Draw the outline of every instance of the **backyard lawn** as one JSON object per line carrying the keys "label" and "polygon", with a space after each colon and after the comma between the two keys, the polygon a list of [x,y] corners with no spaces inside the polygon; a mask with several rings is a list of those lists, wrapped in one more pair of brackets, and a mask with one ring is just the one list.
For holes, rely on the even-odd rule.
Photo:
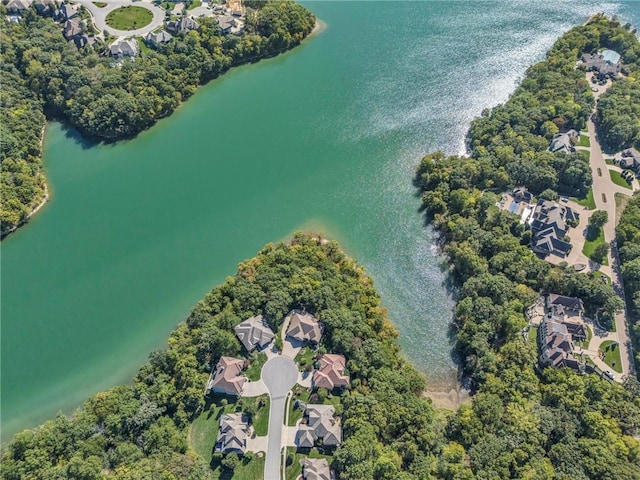
{"label": "backyard lawn", "polygon": [[264,453],[259,457],[255,454],[242,457],[241,460],[233,471],[226,470],[221,466],[220,461],[214,461],[210,464],[213,471],[211,478],[214,480],[254,480],[263,478],[264,472],[265,460]]}
{"label": "backyard lawn", "polygon": [[151,23],[154,14],[149,10],[145,8],[136,6],[126,6],[114,10],[107,15],[106,20],[107,24],[111,27],[118,30],[135,30],[146,26]]}
{"label": "backyard lawn", "polygon": [[532,344],[536,349],[537,347],[537,343],[538,327],[530,327],[529,331],[528,332],[528,343]]}
{"label": "backyard lawn", "polygon": [[594,210],[596,208],[595,201],[593,195],[593,191],[591,187],[584,198],[580,198],[572,197],[572,201],[573,200],[580,205],[586,207],[590,210]]}
{"label": "backyard lawn", "polygon": [[609,173],[612,181],[617,185],[621,186],[625,188],[632,189],[631,184],[630,186],[627,182],[618,171],[613,170],[609,170]]}
{"label": "backyard lawn", "polygon": [[[293,389],[293,395],[289,403],[289,420],[287,425],[294,426],[298,420],[302,418],[303,414],[302,410],[294,407],[295,400],[299,400],[305,403],[310,403],[311,392],[306,388],[296,385]],[[323,401],[317,403],[328,405],[333,405],[338,411],[341,403],[341,396],[329,394]]]}
{"label": "backyard lawn", "polygon": [[[589,234],[585,241],[582,253],[589,258],[593,257],[596,247],[601,244],[605,243],[604,234],[604,229],[600,226],[597,236],[593,236]],[[608,265],[608,261],[607,258],[604,258],[601,264],[604,265]]]}
{"label": "backyard lawn", "polygon": [[577,146],[586,147],[590,147],[590,141],[589,136],[585,135],[580,135],[579,140],[577,144]]}
{"label": "backyard lawn", "polygon": [[604,355],[603,361],[615,371],[618,373],[622,373],[622,372],[619,343],[609,340],[604,342],[600,345],[599,350],[603,352],[605,356]]}
{"label": "backyard lawn", "polygon": [[313,357],[316,352],[311,348],[307,346],[302,348],[299,352],[295,358],[295,361],[303,368],[308,365],[312,365],[313,361]]}
{"label": "backyard lawn", "polygon": [[260,352],[256,355],[252,355],[249,366],[244,372],[247,377],[250,381],[256,381],[260,379],[261,375],[261,371],[268,358],[264,352]]}

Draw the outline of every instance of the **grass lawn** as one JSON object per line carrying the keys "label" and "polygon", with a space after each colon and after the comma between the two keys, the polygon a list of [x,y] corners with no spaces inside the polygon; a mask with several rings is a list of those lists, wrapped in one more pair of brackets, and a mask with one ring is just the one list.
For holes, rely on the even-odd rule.
{"label": "grass lawn", "polygon": [[151,23],[153,16],[152,12],[146,8],[135,6],[127,6],[115,9],[106,16],[106,21],[109,26],[115,29],[122,30],[134,30],[145,26]]}
{"label": "grass lawn", "polygon": [[[253,426],[257,436],[262,436],[267,435],[269,415],[269,399],[268,395],[262,395],[262,396],[250,398],[243,398],[242,401],[245,405],[255,405],[256,409],[256,413],[253,419]],[[260,408],[259,405],[263,405]]]}
{"label": "grass lawn", "polygon": [[201,6],[202,4],[203,3],[199,0],[194,0],[191,5],[186,9],[189,10],[190,10]]}
{"label": "grass lawn", "polygon": [[139,48],[139,50],[142,55],[143,56],[149,52],[153,51],[145,42],[143,39],[139,38],[138,37],[137,41]]}
{"label": "grass lawn", "polygon": [[107,3],[103,2],[91,2],[95,5],[100,8],[105,8],[103,7],[107,6]]}
{"label": "grass lawn", "polygon": [[296,356],[295,360],[303,370],[305,366],[313,363],[313,358],[315,351],[307,346],[302,348]]}
{"label": "grass lawn", "polygon": [[211,401],[208,401],[204,411],[194,420],[190,428],[188,437],[189,443],[196,453],[208,462],[210,462],[218,430],[220,416],[224,413],[231,413],[235,411],[235,404],[231,401],[225,406],[222,405],[222,399],[229,399],[221,395],[211,397]]}
{"label": "grass lawn", "polygon": [[585,135],[580,135],[579,140],[577,144],[577,146],[586,147],[590,147],[590,141],[589,136]]}
{"label": "grass lawn", "polygon": [[538,327],[530,327],[530,328],[528,332],[528,343],[534,346],[534,348],[537,348],[537,343]]}
{"label": "grass lawn", "polygon": [[[602,227],[599,227],[598,235],[594,238],[589,236],[585,241],[582,253],[589,258],[591,258],[597,246],[605,242],[604,235],[604,231]],[[608,260],[605,258],[603,261],[602,265],[608,265]]]}
{"label": "grass lawn", "polygon": [[593,196],[593,192],[592,188],[590,188],[585,197],[580,199],[575,197],[571,197],[573,198],[571,199],[580,205],[586,207],[590,210],[592,210],[596,209],[595,201]]}
{"label": "grass lawn", "polygon": [[[289,420],[287,425],[294,426],[298,420],[302,418],[303,414],[303,410],[294,408],[295,400],[299,400],[305,403],[310,403],[311,391],[301,386],[297,385],[293,389],[293,395],[289,404]],[[338,409],[341,404],[341,396],[329,394],[323,401],[318,403],[326,405],[332,405]]]}
{"label": "grass lawn", "polygon": [[296,480],[298,476],[302,474],[302,467],[301,462],[305,457],[314,458],[326,458],[330,465],[332,461],[332,456],[328,455],[324,455],[318,452],[316,448],[312,449],[308,454],[297,453],[291,446],[287,450],[287,458],[293,453],[293,461],[287,465],[286,470],[286,480]]}
{"label": "grass lawn", "polygon": [[613,170],[609,170],[609,173],[612,181],[617,185],[621,186],[625,188],[632,189],[631,184],[630,186],[627,182],[618,171]]}
{"label": "grass lawn", "polygon": [[623,373],[622,372],[619,343],[609,340],[604,342],[600,345],[599,350],[603,352],[604,356],[603,361],[615,371],[619,373]]}
{"label": "grass lawn", "polygon": [[264,455],[261,457],[257,457],[257,455],[253,454],[250,459],[246,457],[242,457],[242,462],[232,472],[225,469],[221,466],[219,462],[212,462],[211,467],[213,471],[211,478],[215,480],[253,480],[263,478],[264,473],[265,459]]}
{"label": "grass lawn", "polygon": [[631,197],[623,194],[615,193],[616,215],[616,224],[617,224],[627,204],[631,199]]}
{"label": "grass lawn", "polygon": [[252,355],[249,366],[244,373],[250,381],[256,381],[260,379],[261,375],[261,370],[263,366],[266,362],[268,358],[264,352],[260,352],[255,357]]}

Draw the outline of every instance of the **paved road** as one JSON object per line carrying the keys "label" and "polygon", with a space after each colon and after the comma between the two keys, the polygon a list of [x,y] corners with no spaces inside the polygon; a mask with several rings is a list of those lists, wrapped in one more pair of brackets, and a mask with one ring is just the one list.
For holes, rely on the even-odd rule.
{"label": "paved road", "polygon": [[[96,6],[91,0],[77,0],[79,4],[83,5],[91,14],[95,27],[101,31],[105,31],[114,36],[120,37],[141,36],[150,32],[163,25],[165,17],[165,11],[162,9],[150,3],[137,1],[135,3],[131,0],[100,0],[108,4],[101,8]],[[112,11],[118,8],[133,5],[152,11],[153,18],[150,24],[142,28],[128,31],[119,30],[109,27],[106,22],[106,16]]]}
{"label": "paved road", "polygon": [[264,480],[280,480],[280,456],[282,441],[286,397],[289,391],[296,383],[298,376],[298,368],[291,358],[279,356],[267,361],[263,367],[261,377],[269,392],[270,398],[270,404],[267,451],[265,461]]}

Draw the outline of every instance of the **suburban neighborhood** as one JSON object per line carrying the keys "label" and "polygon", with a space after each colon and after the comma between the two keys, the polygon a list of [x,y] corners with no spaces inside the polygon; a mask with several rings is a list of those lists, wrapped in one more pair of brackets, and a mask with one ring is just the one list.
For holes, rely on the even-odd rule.
{"label": "suburban neighborhood", "polygon": [[[250,317],[234,327],[236,338],[242,345],[247,358],[220,357],[211,372],[205,391],[206,400],[220,413],[216,438],[207,438],[213,455],[221,455],[220,462],[230,461],[228,455],[254,455],[265,457],[264,478],[268,480],[288,479],[287,470],[300,471],[298,478],[306,480],[323,479],[329,480],[335,478],[330,466],[332,453],[342,442],[340,394],[350,386],[346,359],[343,355],[322,353],[322,322],[307,312],[293,309],[283,320],[281,332],[274,332],[262,315]],[[268,401],[253,403],[250,411],[242,410],[243,400],[268,397]]]}

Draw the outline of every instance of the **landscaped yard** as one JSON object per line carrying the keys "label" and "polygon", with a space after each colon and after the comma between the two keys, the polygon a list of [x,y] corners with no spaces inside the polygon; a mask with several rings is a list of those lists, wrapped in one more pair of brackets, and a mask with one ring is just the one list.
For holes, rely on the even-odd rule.
{"label": "landscaped yard", "polygon": [[530,327],[529,331],[528,332],[528,343],[532,344],[536,349],[537,347],[537,343],[538,327]]}
{"label": "landscaped yard", "polygon": [[187,10],[191,10],[195,8],[199,7],[203,4],[202,3],[200,0],[196,0],[192,2],[187,9]]}
{"label": "landscaped yard", "polygon": [[269,408],[269,399],[268,395],[263,395],[259,397],[249,398],[243,398],[242,401],[245,405],[254,405],[256,413],[253,418],[253,425],[256,435],[261,436],[266,435],[268,430]]}
{"label": "landscaped yard", "polygon": [[603,361],[615,371],[622,374],[622,370],[619,343],[609,340],[604,342],[600,345],[599,350],[603,352],[605,356],[604,355]]}
{"label": "landscaped yard", "polygon": [[593,196],[593,192],[592,188],[590,188],[585,197],[580,199],[575,197],[572,197],[572,201],[573,200],[580,205],[586,207],[591,210],[593,210],[596,208],[595,201]]}
{"label": "landscaped yard", "polygon": [[590,140],[588,135],[580,135],[579,140],[577,144],[577,146],[586,147],[590,147]]}
{"label": "landscaped yard", "polygon": [[135,30],[146,26],[151,23],[154,14],[149,10],[145,8],[136,6],[126,6],[114,10],[107,15],[106,20],[107,24],[111,27],[118,30]]}
{"label": "landscaped yard", "polygon": [[251,358],[249,366],[244,373],[250,381],[256,381],[260,379],[261,375],[261,371],[268,358],[264,352],[259,352],[256,356]]}
{"label": "landscaped yard", "polygon": [[313,449],[307,454],[296,453],[294,449],[291,447],[287,449],[287,459],[289,460],[291,456],[293,457],[292,462],[287,464],[286,471],[286,480],[296,480],[302,472],[302,467],[301,462],[305,457],[314,458],[326,458],[330,465],[332,461],[332,456],[319,453],[316,448]]}
{"label": "landscaped yard", "polygon": [[[596,249],[598,245],[605,243],[604,233],[604,229],[600,226],[597,236],[593,236],[589,234],[585,241],[582,253],[589,258],[592,258]],[[607,258],[604,258],[601,264],[604,265],[608,265],[608,261]],[[600,262],[600,259],[596,260]]]}
{"label": "landscaped yard", "polygon": [[[310,403],[311,392],[306,388],[296,385],[293,389],[293,395],[289,404],[289,420],[287,425],[294,426],[298,420],[302,418],[303,414],[303,410],[294,408],[295,400],[299,400],[305,403]],[[323,401],[317,403],[328,405],[334,405],[338,409],[341,402],[341,396],[329,394]]]}
{"label": "landscaped yard", "polygon": [[297,355],[295,361],[303,368],[308,365],[312,365],[313,361],[313,357],[316,352],[311,348],[307,346],[302,348]]}
{"label": "landscaped yard", "polygon": [[233,402],[228,403],[224,406],[222,400],[224,399],[228,401],[227,397],[217,395],[212,398],[212,402],[207,404],[209,408],[207,408],[195,419],[190,428],[188,439],[191,446],[195,452],[207,461],[211,460],[213,449],[217,436],[219,425],[219,419],[222,413],[231,413],[235,411],[235,406]]}
{"label": "landscaped yard", "polygon": [[631,185],[627,183],[627,182],[618,171],[613,170],[609,170],[609,173],[612,181],[617,185],[630,189],[632,189]]}
{"label": "landscaped yard", "polygon": [[260,458],[255,454],[250,454],[249,456],[241,457],[241,461],[236,468],[232,471],[227,470],[222,467],[219,461],[214,461],[210,464],[213,471],[211,478],[214,480],[253,480],[263,478],[264,473],[265,459],[263,454]]}

